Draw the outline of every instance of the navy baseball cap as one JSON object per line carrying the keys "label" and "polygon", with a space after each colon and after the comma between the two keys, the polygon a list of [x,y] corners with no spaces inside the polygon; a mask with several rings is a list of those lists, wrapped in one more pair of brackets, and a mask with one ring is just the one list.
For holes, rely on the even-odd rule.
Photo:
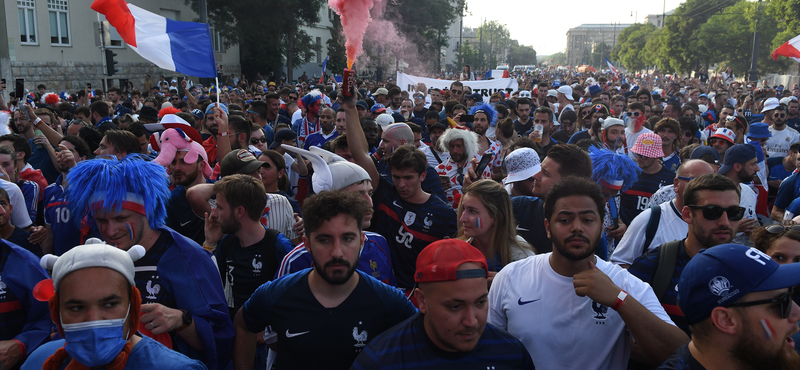
{"label": "navy baseball cap", "polygon": [[289,129],[282,129],[276,132],[273,140],[269,148],[270,149],[275,149],[282,144],[285,140],[292,140],[297,138],[297,134],[293,130]]}
{"label": "navy baseball cap", "polygon": [[714,158],[713,163],[706,161],[707,163],[712,164],[719,165],[719,154],[716,150],[711,147],[707,146],[699,146],[693,150],[690,156],[690,159],[703,159],[706,155],[710,155]]}
{"label": "navy baseball cap", "polygon": [[800,263],[780,265],[758,249],[735,244],[722,244],[702,251],[692,258],[682,271],[678,285],[678,304],[686,319],[691,324],[697,323],[709,317],[715,307],[729,307],[749,293],[789,288],[800,284]]}
{"label": "navy baseball cap", "polygon": [[747,137],[756,139],[773,137],[769,129],[769,125],[765,123],[761,122],[757,122],[750,125],[750,126],[746,135]]}
{"label": "navy baseball cap", "polygon": [[467,95],[466,98],[469,99],[473,100],[477,102],[479,101],[483,102],[483,98],[480,93],[472,93],[474,94]]}
{"label": "navy baseball cap", "polygon": [[369,110],[369,107],[365,100],[359,100],[356,102],[356,106],[364,109],[365,110]]}
{"label": "navy baseball cap", "polygon": [[741,164],[751,160],[757,158],[756,148],[754,146],[747,144],[736,144],[727,149],[723,162],[723,164],[719,169],[717,173],[720,174],[725,174],[731,169],[734,164]]}

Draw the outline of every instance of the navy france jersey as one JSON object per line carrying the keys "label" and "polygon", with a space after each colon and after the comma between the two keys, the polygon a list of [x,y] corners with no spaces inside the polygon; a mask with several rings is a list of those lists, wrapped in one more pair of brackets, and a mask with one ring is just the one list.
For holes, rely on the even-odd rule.
{"label": "navy france jersey", "polygon": [[378,187],[373,195],[373,199],[375,211],[371,228],[376,232],[386,238],[392,255],[393,267],[398,287],[409,289],[414,287],[414,275],[417,255],[429,244],[438,240],[454,236],[457,230],[456,216],[452,207],[436,196],[431,195],[425,203],[417,204],[406,202],[402,199],[393,185],[381,176]]}
{"label": "navy france jersey", "polygon": [[362,349],[375,337],[386,330],[412,316],[417,311],[400,291],[388,286],[360,271],[356,271],[359,277],[359,283],[346,299],[336,307],[328,308],[321,305],[310,290],[308,279],[312,269],[306,269],[267,283],[258,288],[244,305],[241,312],[248,330],[254,333],[261,332],[268,325],[277,335],[277,364],[280,369],[348,369]]}
{"label": "navy france jersey", "polygon": [[427,334],[424,327],[424,315],[418,313],[414,316],[390,329],[371,341],[358,357],[350,370],[383,369],[429,369],[433,370],[452,369],[456,370],[469,369],[514,369],[529,370],[535,368],[529,353],[521,342],[508,333],[487,323],[475,348],[468,352],[447,352],[435,345]]}
{"label": "navy france jersey", "polygon": [[100,233],[95,224],[93,219],[83,215],[80,228],[76,228],[72,218],[71,211],[64,196],[64,191],[62,185],[63,174],[58,176],[55,182],[45,188],[43,201],[45,202],[45,207],[44,218],[45,224],[51,227],[53,246],[52,254],[59,256],[77,245],[82,245],[87,238],[92,237],[102,238]]}
{"label": "navy france jersey", "polygon": [[631,221],[640,213],[647,208],[647,204],[651,196],[663,186],[674,184],[675,172],[671,171],[666,167],[662,166],[661,170],[654,174],[640,173],[637,181],[627,190],[620,195],[620,210],[619,214],[621,221],[627,225],[630,225]]}

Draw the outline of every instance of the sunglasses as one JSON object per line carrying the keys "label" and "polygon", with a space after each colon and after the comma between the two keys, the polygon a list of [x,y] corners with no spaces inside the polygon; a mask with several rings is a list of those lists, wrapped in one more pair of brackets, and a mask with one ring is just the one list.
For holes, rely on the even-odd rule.
{"label": "sunglasses", "polygon": [[786,231],[790,230],[800,232],[800,225],[790,225],[786,226],[782,225],[772,225],[765,227],[766,231],[773,234],[780,234]]}
{"label": "sunglasses", "polygon": [[296,96],[288,96],[287,99],[292,100],[296,100],[299,98]]}
{"label": "sunglasses", "polygon": [[634,117],[638,117],[643,113],[636,111],[638,112],[626,112],[626,115],[629,117],[633,116]]}
{"label": "sunglasses", "polygon": [[789,291],[775,298],[762,300],[743,302],[731,304],[729,307],[747,307],[768,304],[774,304],[778,303],[780,308],[780,312],[781,318],[785,319],[789,317],[793,304],[792,296],[794,288],[789,288]]}
{"label": "sunglasses", "polygon": [[691,181],[696,177],[691,177],[677,176],[678,179],[683,180],[689,182],[687,181]]}
{"label": "sunglasses", "polygon": [[773,116],[773,118],[784,118],[788,115],[784,113],[777,114],[779,113],[774,113]]}
{"label": "sunglasses", "polygon": [[425,97],[422,95],[414,95],[413,97],[416,99],[421,99]]}
{"label": "sunglasses", "polygon": [[264,137],[260,138],[252,138],[250,139],[250,143],[254,145],[258,144],[259,142],[264,143],[268,142],[266,141],[268,140]]}
{"label": "sunglasses", "polygon": [[701,209],[703,214],[704,218],[711,221],[719,219],[723,213],[727,213],[727,218],[731,221],[737,221],[741,220],[744,216],[746,208],[738,206],[732,206],[725,208],[720,206],[714,205],[708,205],[704,206],[696,205],[686,205],[691,209]]}
{"label": "sunglasses", "polygon": [[450,91],[454,94],[461,94],[464,92],[460,90],[452,90]]}
{"label": "sunglasses", "polygon": [[656,110],[652,112],[657,115],[661,115],[663,114],[663,110]]}

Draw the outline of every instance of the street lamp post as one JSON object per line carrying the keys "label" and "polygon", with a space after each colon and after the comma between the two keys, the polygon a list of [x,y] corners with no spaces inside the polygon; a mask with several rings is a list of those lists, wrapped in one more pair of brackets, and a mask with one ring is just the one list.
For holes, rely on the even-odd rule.
{"label": "street lamp post", "polygon": [[748,80],[752,82],[757,82],[759,73],[757,69],[758,48],[759,44],[759,32],[758,28],[759,22],[759,6],[762,0],[759,0],[756,6],[756,10],[755,29],[753,42],[752,53],[751,66],[748,72],[749,76]]}

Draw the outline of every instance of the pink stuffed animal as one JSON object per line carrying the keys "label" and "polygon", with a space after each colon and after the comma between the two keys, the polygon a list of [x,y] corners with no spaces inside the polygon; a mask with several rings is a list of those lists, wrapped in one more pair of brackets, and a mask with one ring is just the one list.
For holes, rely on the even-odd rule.
{"label": "pink stuffed animal", "polygon": [[205,162],[203,170],[204,177],[208,178],[212,175],[213,169],[208,165],[207,153],[201,144],[191,139],[180,129],[171,128],[164,131],[160,137],[160,146],[161,150],[154,162],[166,167],[168,167],[174,159],[178,151],[188,151],[188,154],[184,157],[184,161],[190,164],[195,163],[201,157]]}

